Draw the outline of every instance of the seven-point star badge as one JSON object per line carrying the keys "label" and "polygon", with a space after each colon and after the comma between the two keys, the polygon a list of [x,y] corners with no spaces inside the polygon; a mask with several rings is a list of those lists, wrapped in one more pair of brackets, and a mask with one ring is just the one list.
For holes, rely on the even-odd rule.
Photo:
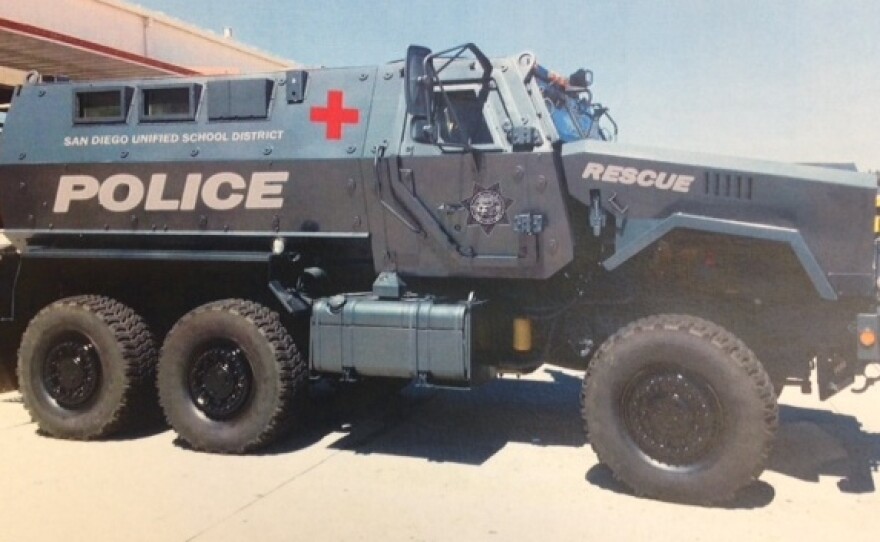
{"label": "seven-point star badge", "polygon": [[504,197],[500,190],[500,182],[487,188],[475,184],[473,195],[468,199],[461,202],[469,211],[467,226],[477,225],[481,227],[486,234],[490,234],[497,224],[510,224],[507,212],[514,200]]}

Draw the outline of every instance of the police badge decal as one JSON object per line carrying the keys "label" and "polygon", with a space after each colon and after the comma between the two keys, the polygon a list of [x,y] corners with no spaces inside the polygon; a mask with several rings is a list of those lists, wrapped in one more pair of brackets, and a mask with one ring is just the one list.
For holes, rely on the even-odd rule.
{"label": "police badge decal", "polygon": [[500,182],[486,188],[475,184],[472,197],[461,202],[469,210],[467,226],[480,226],[487,235],[491,233],[495,226],[499,224],[511,224],[507,215],[508,208],[513,204],[514,200],[503,196],[500,190]]}

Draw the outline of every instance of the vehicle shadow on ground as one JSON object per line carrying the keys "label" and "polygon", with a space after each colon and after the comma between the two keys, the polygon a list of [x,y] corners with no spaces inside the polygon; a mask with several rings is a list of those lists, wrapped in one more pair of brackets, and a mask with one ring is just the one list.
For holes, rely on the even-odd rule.
{"label": "vehicle shadow on ground", "polygon": [[[715,507],[729,509],[752,509],[765,507],[771,503],[775,497],[775,490],[771,485],[763,481],[759,480],[740,490],[732,500],[716,505],[707,505],[707,507]],[[586,478],[587,482],[602,489],[625,495],[636,496],[630,488],[615,479],[611,469],[603,464],[596,464],[587,471]]]}
{"label": "vehicle shadow on ground", "polygon": [[[876,491],[872,474],[880,461],[880,434],[864,432],[857,418],[824,410],[784,405],[780,405],[780,423],[773,451],[766,469],[809,482],[818,482],[821,476],[833,476],[839,479],[837,485],[842,493],[866,493]],[[772,485],[759,480],[740,491],[733,500],[720,506],[726,508],[756,508],[768,505],[776,495]],[[625,494],[632,494],[631,490],[615,479],[610,469],[604,465],[596,465],[589,470],[586,477],[588,482],[604,489]]]}
{"label": "vehicle shadow on ground", "polygon": [[833,476],[839,478],[837,485],[842,493],[870,493],[876,490],[872,474],[880,462],[880,434],[865,432],[856,417],[823,410],[782,405],[780,409],[780,427],[777,436],[775,449],[768,468],[774,471],[806,481],[817,482],[821,476]]}
{"label": "vehicle shadow on ground", "polygon": [[340,393],[313,396],[309,421],[304,431],[268,449],[265,453],[282,453],[307,446],[335,432],[345,433],[329,447],[364,454],[382,454],[424,458],[430,461],[478,465],[484,463],[510,442],[522,442],[542,446],[583,446],[586,442],[579,414],[578,399],[581,379],[559,371],[547,370],[553,381],[498,379],[471,391],[407,387],[399,393],[369,395]]}
{"label": "vehicle shadow on ground", "polygon": [[[156,402],[152,402],[142,409],[143,413],[135,422],[110,436],[102,439],[98,439],[94,442],[113,442],[135,440],[149,437],[167,431],[169,427]],[[24,410],[24,402],[20,392],[11,393],[0,399],[0,403],[21,405]],[[35,433],[45,438],[56,438],[40,429],[32,419],[15,425],[18,426],[33,425]]]}
{"label": "vehicle shadow on ground", "polygon": [[7,396],[1,399],[0,398],[0,402],[4,403],[13,404],[23,404],[22,396],[18,393],[12,393]]}
{"label": "vehicle shadow on ground", "polygon": [[[265,453],[283,453],[308,446],[332,433],[344,434],[329,447],[361,454],[381,454],[423,458],[432,461],[481,465],[511,442],[545,446],[582,447],[586,443],[579,411],[580,377],[549,368],[543,369],[552,381],[501,379],[469,392],[407,388],[401,393],[347,401],[340,393],[313,399],[310,420],[305,430],[269,449]],[[766,469],[806,481],[818,482],[821,476],[837,476],[840,492],[859,493],[876,491],[872,474],[880,461],[880,434],[864,432],[855,417],[818,409],[780,405],[780,425],[773,453]],[[758,481],[743,489],[734,500],[722,506],[729,508],[756,508],[768,505],[775,498],[775,490],[769,483]],[[605,465],[595,465],[586,473],[587,482],[602,489],[627,494],[631,491],[616,480]]]}

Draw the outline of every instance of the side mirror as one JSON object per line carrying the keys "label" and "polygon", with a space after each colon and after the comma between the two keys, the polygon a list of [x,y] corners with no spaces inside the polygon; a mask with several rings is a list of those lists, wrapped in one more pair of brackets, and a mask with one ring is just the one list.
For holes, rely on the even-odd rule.
{"label": "side mirror", "polygon": [[431,106],[431,96],[432,86],[429,81],[426,73],[425,60],[431,53],[430,49],[412,44],[407,51],[405,70],[406,83],[405,90],[407,113],[414,117],[427,120],[430,116]]}

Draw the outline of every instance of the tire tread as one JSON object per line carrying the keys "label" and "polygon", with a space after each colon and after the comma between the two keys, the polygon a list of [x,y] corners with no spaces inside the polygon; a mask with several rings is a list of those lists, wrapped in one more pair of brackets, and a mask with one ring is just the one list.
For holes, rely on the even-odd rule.
{"label": "tire tread", "polygon": [[81,295],[58,300],[44,308],[34,317],[23,335],[19,351],[18,375],[20,383],[24,377],[22,355],[31,350],[40,339],[37,328],[40,321],[59,309],[84,311],[98,318],[110,331],[121,352],[121,361],[124,365],[122,385],[124,389],[121,400],[114,411],[96,427],[87,432],[67,433],[50,429],[43,414],[27,394],[23,394],[23,402],[31,417],[44,430],[57,437],[84,440],[102,438],[135,425],[139,422],[138,416],[144,409],[155,408],[155,393],[153,383],[158,358],[155,339],[146,323],[133,309],[111,298],[98,295]]}
{"label": "tire tread", "polygon": [[626,467],[612,454],[605,451],[601,435],[610,429],[603,427],[588,427],[587,384],[599,363],[614,363],[613,354],[619,344],[637,334],[648,331],[664,331],[685,332],[710,343],[722,352],[748,376],[763,410],[763,431],[766,438],[764,446],[749,479],[743,480],[728,491],[709,496],[702,496],[690,502],[706,505],[730,500],[740,488],[756,480],[763,471],[772,450],[773,439],[778,427],[778,408],[775,391],[770,378],[758,359],[743,341],[722,327],[707,320],[695,316],[679,314],[661,314],[637,320],[625,326],[603,343],[587,368],[580,396],[581,412],[587,434],[599,434],[600,438],[589,438],[592,447],[600,462],[609,466],[615,479],[629,487],[639,496],[670,498],[667,494],[652,495],[639,486],[638,482],[626,476]]}
{"label": "tire tread", "polygon": [[[266,340],[273,351],[278,365],[279,383],[276,406],[268,422],[260,433],[251,440],[231,449],[218,449],[192,435],[185,439],[193,448],[204,451],[237,454],[249,452],[264,446],[277,439],[290,430],[296,420],[295,414],[300,410],[294,406],[305,397],[305,393],[300,393],[306,382],[307,375],[306,366],[296,345],[284,326],[278,313],[256,302],[244,299],[226,299],[209,303],[195,309],[184,316],[172,327],[167,337],[172,337],[191,320],[209,312],[226,312],[239,315],[251,323]],[[159,401],[169,424],[174,425],[168,413],[173,411],[176,397],[165,394],[160,386],[159,393]]]}

